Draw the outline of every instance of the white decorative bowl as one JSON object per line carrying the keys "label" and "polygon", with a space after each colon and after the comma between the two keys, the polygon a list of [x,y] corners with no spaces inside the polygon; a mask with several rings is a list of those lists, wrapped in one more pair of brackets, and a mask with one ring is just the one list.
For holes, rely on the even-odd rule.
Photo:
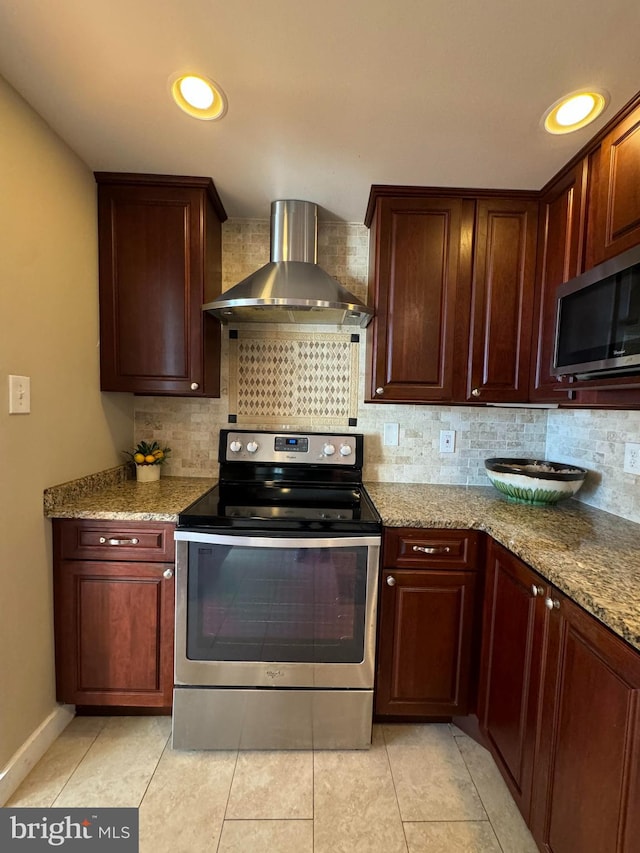
{"label": "white decorative bowl", "polygon": [[485,461],[486,472],[494,487],[510,501],[537,506],[546,506],[554,504],[577,493],[583,483],[587,473],[585,469],[566,464],[541,460],[513,458],[490,458]]}

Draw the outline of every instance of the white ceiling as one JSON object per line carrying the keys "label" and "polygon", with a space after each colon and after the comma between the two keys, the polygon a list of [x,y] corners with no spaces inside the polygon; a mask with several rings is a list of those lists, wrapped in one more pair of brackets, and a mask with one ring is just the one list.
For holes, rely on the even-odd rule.
{"label": "white ceiling", "polygon": [[[212,176],[229,216],[268,218],[271,199],[300,198],[319,203],[323,218],[362,222],[371,183],[538,189],[640,89],[640,2],[634,0],[269,0],[0,0],[0,72],[93,170]],[[540,116],[559,96],[585,86],[597,86],[611,93],[611,105],[597,123],[566,137],[551,137],[540,128]],[[217,81],[229,98],[228,114],[219,122],[198,122],[180,111],[168,97],[168,78],[178,71],[199,72]]]}

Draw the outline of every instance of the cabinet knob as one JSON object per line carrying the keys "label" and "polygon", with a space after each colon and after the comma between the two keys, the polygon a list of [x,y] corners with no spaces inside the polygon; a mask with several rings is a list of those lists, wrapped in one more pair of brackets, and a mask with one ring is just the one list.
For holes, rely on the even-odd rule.
{"label": "cabinet knob", "polygon": [[117,546],[136,545],[140,542],[138,538],[122,539],[99,537],[99,544],[107,544],[110,546]]}
{"label": "cabinet knob", "polygon": [[163,571],[163,577],[167,579],[169,579],[173,577],[174,572],[172,568],[168,568]]}
{"label": "cabinet knob", "polygon": [[549,610],[560,609],[560,601],[557,599],[552,599],[548,597],[545,600],[545,605]]}
{"label": "cabinet knob", "polygon": [[194,391],[199,389],[199,383],[195,382],[192,382],[190,385],[190,389]]}
{"label": "cabinet knob", "polygon": [[375,391],[376,395],[382,396],[384,393],[384,388],[382,387],[378,387]]}
{"label": "cabinet knob", "polygon": [[386,582],[388,586],[392,587],[396,585],[396,581],[394,577],[393,576],[389,576],[386,578]]}
{"label": "cabinet knob", "polygon": [[476,398],[480,397],[481,393],[481,392],[479,388],[475,388],[471,391],[471,395]]}
{"label": "cabinet knob", "polygon": [[531,592],[533,597],[542,596],[544,593],[544,588],[535,584],[532,584],[531,588]]}

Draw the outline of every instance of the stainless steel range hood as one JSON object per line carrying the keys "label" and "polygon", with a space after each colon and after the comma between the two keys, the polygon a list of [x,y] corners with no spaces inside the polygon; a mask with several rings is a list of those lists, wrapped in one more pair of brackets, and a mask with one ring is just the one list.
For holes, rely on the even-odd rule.
{"label": "stainless steel range hood", "polygon": [[271,204],[271,258],[270,262],[204,306],[203,310],[212,314],[224,323],[258,322],[353,325],[365,327],[373,317],[373,310],[359,300],[317,265],[317,205],[310,202],[297,200],[277,200]]}

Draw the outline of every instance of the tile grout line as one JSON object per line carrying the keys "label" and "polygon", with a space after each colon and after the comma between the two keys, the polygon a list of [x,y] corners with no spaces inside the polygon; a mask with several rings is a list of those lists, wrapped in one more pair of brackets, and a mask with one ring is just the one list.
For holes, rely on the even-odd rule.
{"label": "tile grout line", "polygon": [[226,819],[226,815],[230,798],[230,796],[237,767],[239,755],[239,750],[236,750],[235,760],[234,764],[233,773],[232,773],[226,800],[218,839],[214,853],[218,853]]}
{"label": "tile grout line", "polygon": [[51,807],[55,807],[56,802],[67,787],[73,776],[87,757],[89,753],[95,744],[98,738],[102,733],[106,725],[106,722],[101,729],[96,733],[87,749],[68,776],[63,785],[54,798],[50,806]]}
{"label": "tile grout line", "polygon": [[395,780],[391,763],[383,724],[381,724],[380,729],[385,749],[385,754],[392,784],[399,818],[402,829],[405,846],[407,853],[409,850],[409,845],[405,829],[405,822],[403,818],[396,787]]}
{"label": "tile grout line", "polygon": [[[484,800],[468,765],[464,755],[458,744],[458,740],[455,735],[451,731],[453,739],[474,787],[477,793],[488,821],[497,843],[502,853],[506,853],[501,841],[492,822],[484,802]],[[468,737],[465,734],[464,737]]]}
{"label": "tile grout line", "polygon": [[316,756],[316,751],[314,747],[312,750],[312,839],[311,837],[312,842],[311,853],[314,853],[315,849],[316,832],[315,803],[315,788],[316,766],[315,760]]}
{"label": "tile grout line", "polygon": [[163,748],[160,752],[158,759],[146,785],[143,793],[141,797],[137,808],[140,809],[148,791],[162,758],[166,751],[168,746],[171,739],[171,734],[169,734]]}

